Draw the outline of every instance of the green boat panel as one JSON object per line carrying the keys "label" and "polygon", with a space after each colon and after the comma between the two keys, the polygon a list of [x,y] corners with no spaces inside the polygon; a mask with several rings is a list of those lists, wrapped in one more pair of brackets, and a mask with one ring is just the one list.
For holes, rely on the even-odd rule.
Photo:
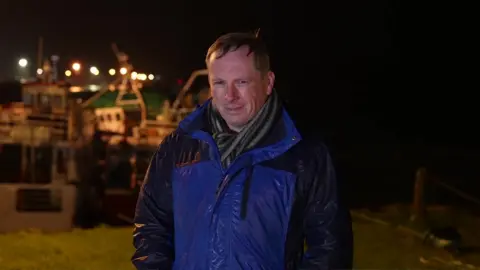
{"label": "green boat panel", "polygon": [[[161,94],[150,91],[142,91],[142,96],[144,100],[147,110],[147,118],[152,120],[156,119],[156,116],[162,113],[163,104],[167,97]],[[116,107],[115,102],[119,92],[117,91],[109,91],[101,96],[90,104],[89,108],[103,108]],[[125,100],[132,100],[137,98],[134,93],[129,93],[124,95],[122,99]],[[122,107],[126,110],[136,110],[138,107],[135,105],[126,105]]]}

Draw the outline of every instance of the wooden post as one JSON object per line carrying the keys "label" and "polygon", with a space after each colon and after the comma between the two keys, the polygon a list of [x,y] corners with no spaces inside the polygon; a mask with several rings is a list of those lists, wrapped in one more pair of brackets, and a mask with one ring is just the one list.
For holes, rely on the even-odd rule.
{"label": "wooden post", "polygon": [[[77,120],[75,117],[76,109],[75,105],[76,105],[74,101],[71,100],[67,101],[65,99],[64,104],[65,104],[64,108],[67,113],[67,130],[66,128],[67,136],[67,140],[70,144],[75,138],[76,133],[75,130],[75,120]],[[67,95],[63,96],[66,97],[66,96]]]}
{"label": "wooden post", "polygon": [[413,197],[412,214],[410,218],[411,221],[416,221],[420,220],[421,221],[424,219],[425,215],[424,189],[427,177],[427,173],[426,168],[422,167],[417,169],[415,176],[414,192]]}
{"label": "wooden post", "polygon": [[42,69],[43,68],[42,64],[43,66],[42,60],[43,62],[43,37],[39,37],[38,41],[37,62],[37,67],[38,69]]}

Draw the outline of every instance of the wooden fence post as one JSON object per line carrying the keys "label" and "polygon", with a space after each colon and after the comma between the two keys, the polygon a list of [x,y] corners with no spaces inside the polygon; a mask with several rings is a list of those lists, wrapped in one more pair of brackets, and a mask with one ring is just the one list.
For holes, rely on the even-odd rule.
{"label": "wooden fence post", "polygon": [[414,192],[413,197],[412,213],[409,220],[414,221],[423,220],[425,216],[425,209],[424,190],[425,184],[427,180],[427,173],[426,168],[422,167],[417,169],[415,176]]}

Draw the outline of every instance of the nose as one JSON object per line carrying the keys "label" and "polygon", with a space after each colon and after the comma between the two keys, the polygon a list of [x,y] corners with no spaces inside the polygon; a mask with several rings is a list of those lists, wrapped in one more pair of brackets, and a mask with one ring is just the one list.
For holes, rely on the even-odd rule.
{"label": "nose", "polygon": [[233,83],[228,86],[226,91],[225,94],[225,99],[229,102],[236,100],[238,97],[238,90]]}

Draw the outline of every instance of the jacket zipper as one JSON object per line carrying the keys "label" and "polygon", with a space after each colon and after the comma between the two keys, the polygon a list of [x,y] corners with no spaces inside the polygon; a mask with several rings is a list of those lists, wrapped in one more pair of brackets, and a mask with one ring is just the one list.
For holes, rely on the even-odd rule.
{"label": "jacket zipper", "polygon": [[218,200],[220,196],[225,189],[229,182],[229,175],[227,174],[222,180],[219,184],[216,191],[216,200]]}

